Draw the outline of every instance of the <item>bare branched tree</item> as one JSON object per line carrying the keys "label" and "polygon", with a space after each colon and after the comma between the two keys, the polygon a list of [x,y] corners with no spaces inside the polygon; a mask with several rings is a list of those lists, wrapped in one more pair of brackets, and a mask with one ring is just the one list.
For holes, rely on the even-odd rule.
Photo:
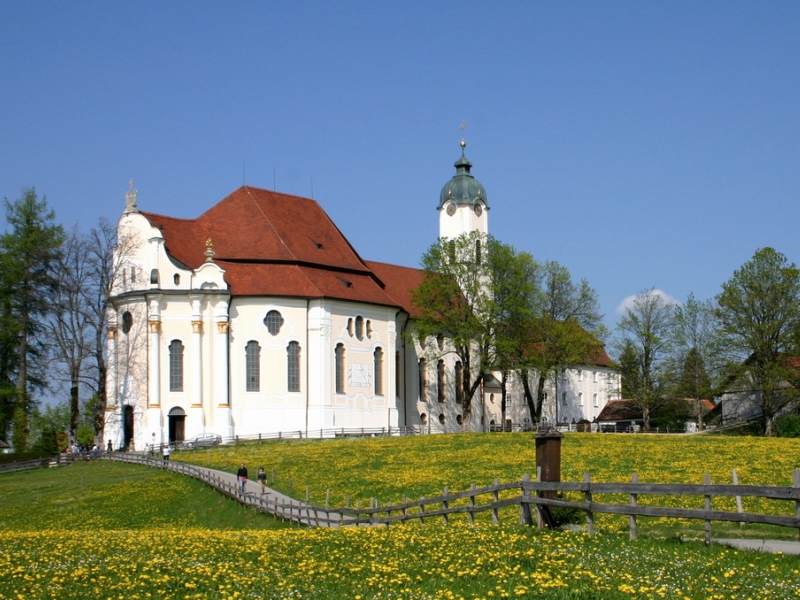
{"label": "bare branched tree", "polygon": [[69,386],[69,438],[74,442],[79,420],[79,395],[81,381],[91,349],[89,325],[90,314],[85,303],[83,287],[90,281],[90,265],[86,241],[76,228],[65,237],[55,270],[56,283],[52,297],[52,313],[48,326],[52,346],[51,350],[56,363],[63,367],[64,377]]}

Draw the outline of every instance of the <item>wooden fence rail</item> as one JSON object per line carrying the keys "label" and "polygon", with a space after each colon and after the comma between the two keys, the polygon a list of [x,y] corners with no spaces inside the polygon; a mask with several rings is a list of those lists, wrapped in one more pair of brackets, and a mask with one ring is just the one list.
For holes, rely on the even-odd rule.
{"label": "wooden fence rail", "polygon": [[[533,512],[538,513],[537,523],[540,527],[549,520],[541,518],[541,513],[552,507],[576,509],[587,513],[587,532],[592,533],[595,514],[614,514],[628,517],[630,536],[635,539],[637,532],[637,517],[676,518],[705,521],[706,541],[710,543],[710,523],[714,521],[765,524],[800,529],[800,470],[794,470],[792,486],[777,486],[639,483],[635,473],[630,483],[594,483],[588,475],[580,482],[544,482],[532,480],[527,476],[518,481],[500,483],[453,492],[446,489],[440,494],[397,503],[380,505],[373,498],[367,507],[340,507],[320,506],[291,499],[279,500],[277,496],[267,496],[249,493],[242,494],[238,485],[224,480],[207,469],[180,462],[165,462],[137,454],[116,454],[110,458],[168,469],[198,479],[243,504],[285,520],[304,525],[322,527],[386,525],[417,520],[423,522],[440,517],[447,524],[451,515],[464,514],[473,523],[476,514],[490,511],[494,522],[500,522],[500,508],[519,506],[521,523],[533,525]],[[713,509],[713,499],[720,497],[751,497],[794,502],[794,515],[780,515],[753,513],[740,510],[732,512]],[[704,498],[704,508],[685,508],[639,504],[642,496],[688,496]],[[627,503],[609,503],[595,501],[596,495],[619,495],[629,498]],[[565,493],[581,494],[583,500],[572,500],[556,496]],[[502,497],[500,493],[518,490],[518,494]]]}

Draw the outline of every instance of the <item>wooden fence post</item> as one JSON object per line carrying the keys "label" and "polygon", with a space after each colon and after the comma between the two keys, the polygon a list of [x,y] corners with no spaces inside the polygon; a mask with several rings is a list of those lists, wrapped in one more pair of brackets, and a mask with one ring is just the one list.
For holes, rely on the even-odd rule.
{"label": "wooden fence post", "polygon": [[498,489],[499,484],[499,480],[495,478],[493,485],[494,485],[493,496],[494,502],[495,504],[492,508],[492,519],[493,523],[499,523],[499,509],[497,505],[499,501],[499,493]]}
{"label": "wooden fence post", "polygon": [[403,509],[402,507],[403,522],[405,522],[407,515],[407,504],[409,504],[410,500],[408,497],[404,496],[403,499]]}
{"label": "wooden fence post", "polygon": [[[629,540],[636,540],[638,535],[636,515],[631,514],[629,517]],[[637,504],[637,493],[631,493],[629,497],[630,505],[634,508]],[[638,474],[634,472],[631,477],[631,484],[638,484]]]}
{"label": "wooden fence post", "polygon": [[[445,511],[449,510],[449,503],[447,499],[442,500],[442,506]],[[448,513],[444,512],[442,516],[444,520],[445,524],[449,523]],[[448,489],[446,485],[443,489],[443,495],[446,497],[448,494]]]}
{"label": "wooden fence post", "polygon": [[[793,469],[793,488],[800,493],[800,469]],[[800,520],[800,498],[795,503],[796,506],[795,513],[796,518]],[[798,528],[798,539],[800,539],[800,528]]]}
{"label": "wooden fence post", "polygon": [[376,498],[372,497],[374,498],[371,498],[370,507],[372,509],[369,514],[370,523],[374,525],[375,521],[376,510],[378,506],[378,502]]}
{"label": "wooden fence post", "polygon": [[522,493],[522,497],[520,503],[520,524],[529,526],[532,525],[532,520],[528,495],[529,493],[526,484],[530,482],[530,474],[527,473],[523,475],[520,487]]}
{"label": "wooden fence post", "polygon": [[[742,498],[740,495],[736,495],[735,500],[738,514],[743,512],[743,507]],[[739,481],[737,471],[735,468],[732,471],[732,481],[733,485],[739,485]],[[744,527],[745,523],[743,522],[739,522],[740,527]]]}
{"label": "wooden fence post", "polygon": [[594,531],[594,520],[593,513],[591,509],[592,498],[591,487],[591,476],[587,471],[584,475],[583,481],[586,485],[586,489],[584,492],[585,501],[590,506],[587,510],[587,534],[592,535]]}
{"label": "wooden fence post", "polygon": [[[541,505],[537,504],[536,507],[536,522],[538,530],[543,528],[542,508]],[[536,470],[536,481],[541,483],[541,477],[542,469],[541,465],[537,465]],[[541,496],[542,494],[537,492],[537,496]]]}
{"label": "wooden fence post", "polygon": [[[704,540],[706,545],[710,545],[712,540],[711,525],[711,520],[707,519],[706,518],[704,526]],[[710,493],[704,494],[704,507],[705,511],[711,511],[712,507],[712,498]],[[706,473],[704,476],[704,485],[711,485],[712,482],[710,474]]]}
{"label": "wooden fence post", "polygon": [[425,507],[424,498],[420,498],[419,503],[420,511],[419,516],[421,524],[422,523],[424,523],[424,519]]}
{"label": "wooden fence post", "polygon": [[[470,506],[473,510],[476,504],[474,491],[477,486],[473,483],[470,487],[471,495],[470,493],[469,500]],[[470,523],[474,525],[475,519],[475,515],[472,509],[468,514]]]}

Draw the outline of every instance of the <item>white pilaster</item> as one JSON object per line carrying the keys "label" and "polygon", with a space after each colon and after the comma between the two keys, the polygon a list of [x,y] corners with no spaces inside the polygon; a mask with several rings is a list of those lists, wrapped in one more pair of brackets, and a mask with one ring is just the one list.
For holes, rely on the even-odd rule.
{"label": "white pilaster", "polygon": [[333,407],[333,383],[332,374],[334,366],[333,349],[331,338],[331,314],[321,299],[310,302],[308,318],[308,347],[306,368],[308,373],[309,385],[307,400],[307,429],[317,429],[326,427],[324,416],[325,407]]}
{"label": "white pilaster", "polygon": [[144,440],[151,439],[145,443],[160,444],[164,442],[164,434],[161,422],[161,393],[160,346],[161,331],[160,304],[158,297],[149,301],[148,328],[148,389],[146,429],[148,433]]}
{"label": "white pilaster", "polygon": [[215,426],[217,433],[228,439],[234,435],[229,395],[229,362],[228,358],[229,346],[229,339],[228,304],[226,300],[220,300],[217,305],[214,317],[215,324],[214,339],[213,384],[213,395],[212,400],[215,405]]}
{"label": "white pilaster", "polygon": [[396,352],[398,351],[396,347],[396,324],[394,316],[390,314],[387,318],[387,355],[385,359],[387,363],[387,380],[386,384],[387,396],[387,406],[394,409],[388,412],[389,421],[388,425],[394,427],[398,426],[400,403],[398,400],[396,373]]}
{"label": "white pilaster", "polygon": [[203,404],[202,381],[203,374],[202,363],[202,342],[203,324],[200,311],[201,305],[200,298],[195,297],[191,298],[192,310],[191,365],[192,382],[191,387],[191,404],[187,421],[187,439],[205,432],[205,424]]}

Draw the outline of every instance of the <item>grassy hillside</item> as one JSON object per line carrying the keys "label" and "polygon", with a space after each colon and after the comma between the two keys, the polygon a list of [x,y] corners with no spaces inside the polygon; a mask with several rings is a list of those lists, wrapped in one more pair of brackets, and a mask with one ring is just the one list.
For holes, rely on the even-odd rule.
{"label": "grassy hillside", "polygon": [[201,483],[179,475],[141,466],[101,461],[97,462],[82,462],[54,469],[43,469],[0,475],[0,530],[74,530],[133,529],[167,527],[199,527],[213,529],[250,528],[255,529],[281,527],[279,521],[247,509],[215,492]]}
{"label": "grassy hillside", "polygon": [[[253,472],[263,464],[269,475],[274,470],[277,488],[302,494],[309,485],[313,496],[319,498],[329,488],[338,502],[348,496],[361,500],[374,496],[383,501],[397,500],[404,495],[414,497],[437,492],[447,485],[451,489],[466,489],[472,482],[478,485],[491,483],[495,478],[505,481],[521,478],[524,473],[535,473],[534,434],[515,434],[463,434],[386,438],[291,441],[275,441],[179,453],[176,459],[233,471],[244,461]],[[562,480],[579,481],[587,470],[595,481],[627,481],[635,470],[641,481],[701,483],[707,471],[717,483],[730,483],[732,469],[736,467],[741,483],[790,485],[793,468],[800,467],[800,440],[784,438],[631,435],[619,434],[567,434],[562,443]]]}
{"label": "grassy hillside", "polygon": [[[492,598],[533,597],[560,600],[638,598],[800,598],[800,557],[749,553],[670,540],[641,539],[630,543],[624,533],[601,533],[590,538],[580,533],[543,531],[519,526],[510,518],[501,525],[429,522],[392,527],[333,529],[266,529],[280,524],[242,508],[196,481],[155,469],[120,463],[97,462],[0,476],[0,598],[368,598]],[[356,440],[332,443],[266,444],[258,448],[225,449],[182,456],[189,460],[241,458],[236,452],[247,452],[269,465],[293,465],[300,473],[316,463],[319,477],[344,489],[356,489],[365,482],[384,482],[385,490],[393,490],[392,474],[404,474],[403,482],[414,482],[414,468],[438,489],[437,475],[449,470],[450,481],[480,481],[481,468],[498,468],[484,454],[487,441],[508,451],[517,443],[519,454],[529,445],[529,436],[436,436],[403,440]],[[509,470],[528,459],[507,455],[497,462]],[[471,471],[458,472],[462,453],[468,455]],[[568,439],[575,452],[584,438]],[[485,476],[491,479],[512,472],[499,470]],[[421,464],[402,458],[407,449]],[[362,475],[357,482],[349,480],[356,470]],[[386,475],[372,470],[385,467]]]}

